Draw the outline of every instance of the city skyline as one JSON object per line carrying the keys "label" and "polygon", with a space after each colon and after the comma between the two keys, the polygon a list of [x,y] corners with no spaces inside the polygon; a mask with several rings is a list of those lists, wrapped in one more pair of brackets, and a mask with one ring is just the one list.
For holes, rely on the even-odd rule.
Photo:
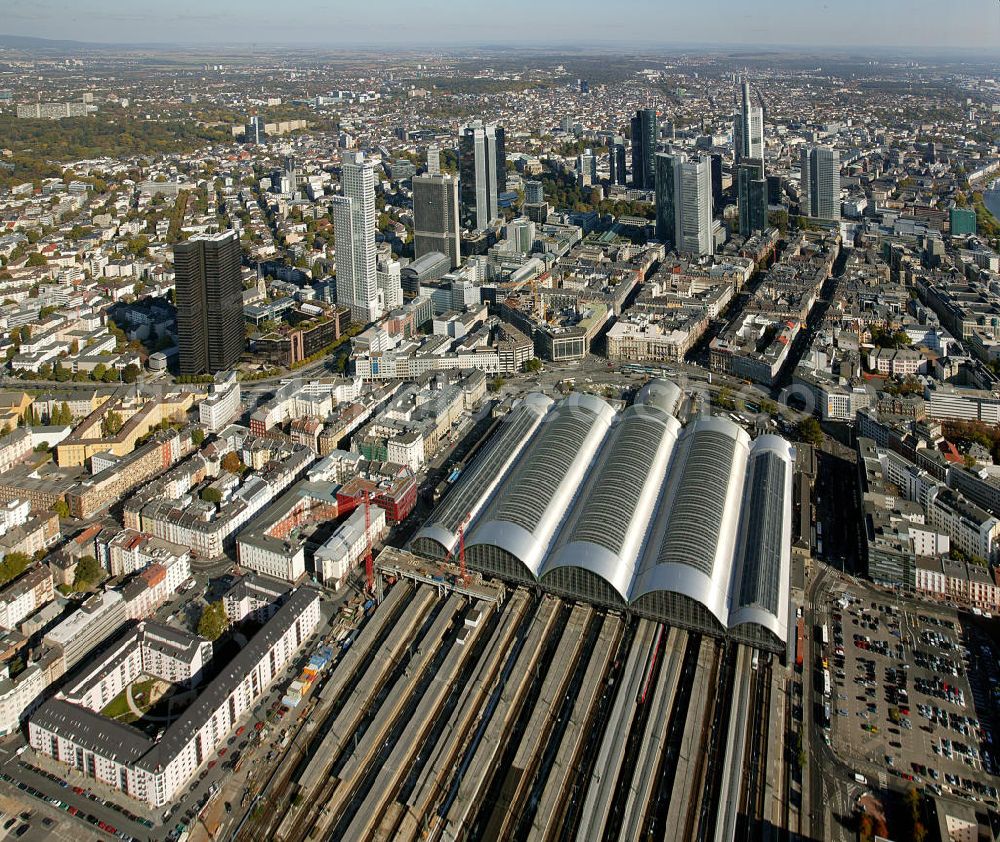
{"label": "city skyline", "polygon": [[[876,7],[854,0],[810,9],[811,15],[801,15],[792,0],[774,0],[749,12],[733,0],[712,0],[695,8],[658,7],[643,0],[628,0],[618,7],[620,14],[595,29],[587,12],[601,7],[592,0],[576,3],[560,0],[542,6],[514,3],[531,12],[533,25],[528,33],[517,29],[518,14],[511,14],[507,25],[493,19],[486,28],[483,12],[451,0],[413,3],[395,11],[391,29],[361,10],[355,14],[311,0],[298,4],[297,15],[274,16],[272,8],[261,0],[216,4],[211,11],[188,5],[166,11],[149,1],[126,4],[113,0],[93,0],[81,4],[58,0],[12,0],[4,14],[3,35],[101,43],[176,44],[299,44],[303,46],[354,47],[392,44],[416,47],[433,44],[545,44],[722,45],[830,47],[842,50],[864,47],[996,50],[1000,39],[1000,7],[992,0],[968,0],[961,16],[943,16],[930,0],[884,3]],[[932,28],[924,24],[931,15],[937,22]],[[670,35],[660,39],[650,34],[661,31]]]}
{"label": "city skyline", "polygon": [[[983,42],[1000,19],[1000,0],[969,0],[954,21],[925,1],[827,4],[711,0],[688,11],[638,1],[508,3],[495,12],[449,0],[383,5],[374,14],[348,4],[175,3],[170,14],[121,0],[4,0],[5,23],[73,34],[74,42],[0,36],[0,427],[0,797],[10,838],[184,842],[329,839],[740,840],[994,839],[1000,806],[1000,190],[1000,56],[865,48],[866,39]],[[839,49],[692,46],[693,38],[810,38],[840,41]],[[691,40],[677,49],[643,46],[663,37]]]}

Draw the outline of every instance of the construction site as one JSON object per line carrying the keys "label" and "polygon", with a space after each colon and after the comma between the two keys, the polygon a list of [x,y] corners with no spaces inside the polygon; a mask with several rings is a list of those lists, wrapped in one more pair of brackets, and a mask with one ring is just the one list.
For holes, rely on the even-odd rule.
{"label": "construction site", "polygon": [[283,758],[237,838],[286,842],[314,839],[387,840],[429,839],[628,840],[640,838],[732,840],[786,825],[784,735],[787,731],[784,670],[772,655],[726,639],[674,628],[643,618],[566,599],[523,586],[511,587],[455,566],[387,547],[374,562],[375,589],[382,599],[316,686]]}

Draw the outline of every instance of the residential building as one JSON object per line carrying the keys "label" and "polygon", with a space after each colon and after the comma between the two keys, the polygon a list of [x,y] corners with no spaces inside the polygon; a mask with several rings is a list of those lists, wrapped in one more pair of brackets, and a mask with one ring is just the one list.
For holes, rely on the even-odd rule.
{"label": "residential building", "polygon": [[[87,705],[74,703],[62,693],[42,704],[29,718],[28,737],[33,750],[63,763],[156,809],[173,802],[204,762],[222,746],[241,718],[250,712],[320,623],[319,592],[309,587],[297,589],[228,664],[225,670],[202,690],[177,719],[155,738],[132,726],[109,720]],[[108,665],[120,655],[112,651],[100,663]],[[93,703],[90,693],[83,697]]]}
{"label": "residential building", "polygon": [[0,590],[0,628],[14,629],[28,616],[54,599],[53,578],[51,571],[46,565],[40,564],[32,567]]}

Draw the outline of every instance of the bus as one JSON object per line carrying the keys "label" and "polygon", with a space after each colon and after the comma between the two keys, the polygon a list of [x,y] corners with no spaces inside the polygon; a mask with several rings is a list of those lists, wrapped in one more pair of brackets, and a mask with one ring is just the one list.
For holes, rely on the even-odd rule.
{"label": "bus", "polygon": [[822,644],[825,648],[829,645],[829,635],[828,628],[827,624],[823,624],[821,630],[821,637]]}
{"label": "bus", "polygon": [[823,696],[829,698],[831,695],[831,680],[830,673],[828,669],[824,669],[823,672],[824,687]]}

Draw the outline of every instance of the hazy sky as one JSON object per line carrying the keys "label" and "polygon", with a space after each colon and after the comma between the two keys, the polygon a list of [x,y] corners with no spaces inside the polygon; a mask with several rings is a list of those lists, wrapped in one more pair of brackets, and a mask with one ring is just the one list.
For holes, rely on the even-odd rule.
{"label": "hazy sky", "polygon": [[431,0],[367,2],[363,0],[194,0],[0,0],[0,33],[101,42],[256,43],[298,43],[336,47],[380,44],[407,45],[450,44],[643,42],[649,44],[717,43],[722,44],[794,44],[851,48],[869,45],[1000,49],[1000,0],[809,0],[571,0]]}

